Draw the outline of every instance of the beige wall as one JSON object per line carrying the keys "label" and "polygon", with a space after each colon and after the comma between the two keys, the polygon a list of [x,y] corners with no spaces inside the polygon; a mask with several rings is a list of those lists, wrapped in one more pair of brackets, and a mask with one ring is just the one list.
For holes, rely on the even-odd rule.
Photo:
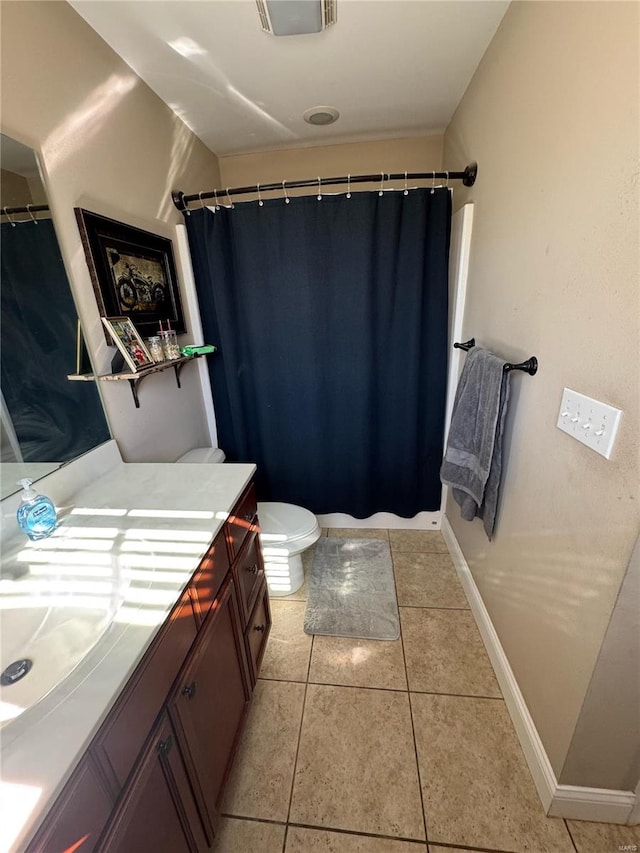
{"label": "beige wall", "polygon": [[[221,186],[228,187],[294,180],[302,180],[318,176],[325,177],[386,172],[439,171],[442,167],[443,136],[402,137],[397,139],[270,151],[259,153],[220,157]],[[361,188],[370,190],[372,185],[364,184]]]}
{"label": "beige wall", "polygon": [[[2,132],[39,151],[61,248],[88,343],[99,372],[108,372],[113,350],[106,345],[73,211],[76,205],[175,239],[175,225],[182,220],[170,201],[171,188],[191,192],[218,184],[218,160],[65,2],[2,2]],[[128,383],[99,383],[112,431],[127,461],[171,461],[193,446],[208,443],[202,394],[197,369],[188,366],[181,375],[182,389],[177,390],[173,370],[148,378],[140,389],[141,409],[135,410]]]}
{"label": "beige wall", "polygon": [[[33,200],[29,183],[25,177],[5,169],[0,169],[0,205],[3,207],[21,207],[29,204],[33,204]],[[3,219],[3,223],[9,220]]]}
{"label": "beige wall", "polygon": [[[462,522],[456,504],[448,504],[447,513],[495,626],[557,776],[561,773],[638,530],[639,263],[638,244],[638,4],[609,2],[513,2],[445,133],[444,160],[452,168],[461,168],[470,158],[479,161],[479,178],[473,189],[456,191],[455,203],[476,202],[464,334],[514,361],[535,354],[541,363],[537,376],[514,375],[501,506],[496,539],[489,544],[479,522]],[[623,408],[624,415],[610,462],[555,428],[563,385]],[[599,771],[597,758],[589,767],[574,765],[573,784],[592,785]],[[607,766],[607,781],[613,787],[628,784],[628,768]],[[606,764],[606,737],[591,749]]]}
{"label": "beige wall", "polygon": [[636,544],[611,619],[559,781],[563,784],[572,785],[580,784],[579,779],[591,778],[593,786],[634,790],[640,777],[640,538]]}

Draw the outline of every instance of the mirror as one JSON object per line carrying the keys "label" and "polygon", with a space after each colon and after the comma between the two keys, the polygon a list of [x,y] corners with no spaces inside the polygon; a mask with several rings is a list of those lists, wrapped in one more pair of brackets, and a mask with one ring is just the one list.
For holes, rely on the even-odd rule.
{"label": "mirror", "polygon": [[1,275],[0,304],[0,498],[20,490],[15,481],[26,476],[35,480],[111,438],[95,382],[71,382],[66,375],[76,373],[79,362],[88,362],[83,344],[78,345],[79,331],[76,309],[48,208],[48,201],[34,151],[2,134],[0,140]]}

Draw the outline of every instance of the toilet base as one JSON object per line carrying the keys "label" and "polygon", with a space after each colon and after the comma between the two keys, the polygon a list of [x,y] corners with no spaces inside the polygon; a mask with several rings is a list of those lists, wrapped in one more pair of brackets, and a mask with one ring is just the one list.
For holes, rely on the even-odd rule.
{"label": "toilet base", "polygon": [[304,571],[300,554],[290,555],[282,553],[283,549],[263,544],[262,548],[265,567],[265,574],[270,597],[278,597],[287,596],[297,591],[304,584]]}

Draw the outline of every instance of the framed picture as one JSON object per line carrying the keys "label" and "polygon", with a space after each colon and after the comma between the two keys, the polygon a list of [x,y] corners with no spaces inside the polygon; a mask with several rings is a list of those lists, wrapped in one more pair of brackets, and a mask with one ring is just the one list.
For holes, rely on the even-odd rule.
{"label": "framed picture", "polygon": [[154,364],[152,359],[141,338],[129,317],[102,317],[102,322],[132,371],[136,371],[140,369]]}
{"label": "framed picture", "polygon": [[[175,266],[171,240],[102,216],[77,207],[75,212],[100,314],[109,317],[129,317],[143,337],[157,333],[160,322],[168,322],[178,334],[186,331]],[[104,337],[109,341],[106,328]]]}

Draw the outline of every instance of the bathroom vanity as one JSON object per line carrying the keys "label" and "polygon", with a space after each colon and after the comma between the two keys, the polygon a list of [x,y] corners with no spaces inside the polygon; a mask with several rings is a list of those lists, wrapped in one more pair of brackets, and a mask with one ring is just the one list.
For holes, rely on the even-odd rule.
{"label": "bathroom vanity", "polygon": [[[263,561],[259,542],[252,465],[120,464],[77,492],[63,511],[54,558],[44,565],[63,565],[63,553],[76,554],[70,562],[91,577],[91,553],[99,570],[97,587],[108,590],[111,612],[109,625],[87,654],[59,684],[1,729],[3,790],[16,802],[11,850],[44,853],[107,851],[130,853],[197,853],[211,848],[226,782],[251,700],[271,624]],[[33,566],[39,544],[26,542],[19,560]],[[116,573],[116,584],[105,584],[107,571]],[[37,677],[38,659],[32,670],[26,678]]]}

